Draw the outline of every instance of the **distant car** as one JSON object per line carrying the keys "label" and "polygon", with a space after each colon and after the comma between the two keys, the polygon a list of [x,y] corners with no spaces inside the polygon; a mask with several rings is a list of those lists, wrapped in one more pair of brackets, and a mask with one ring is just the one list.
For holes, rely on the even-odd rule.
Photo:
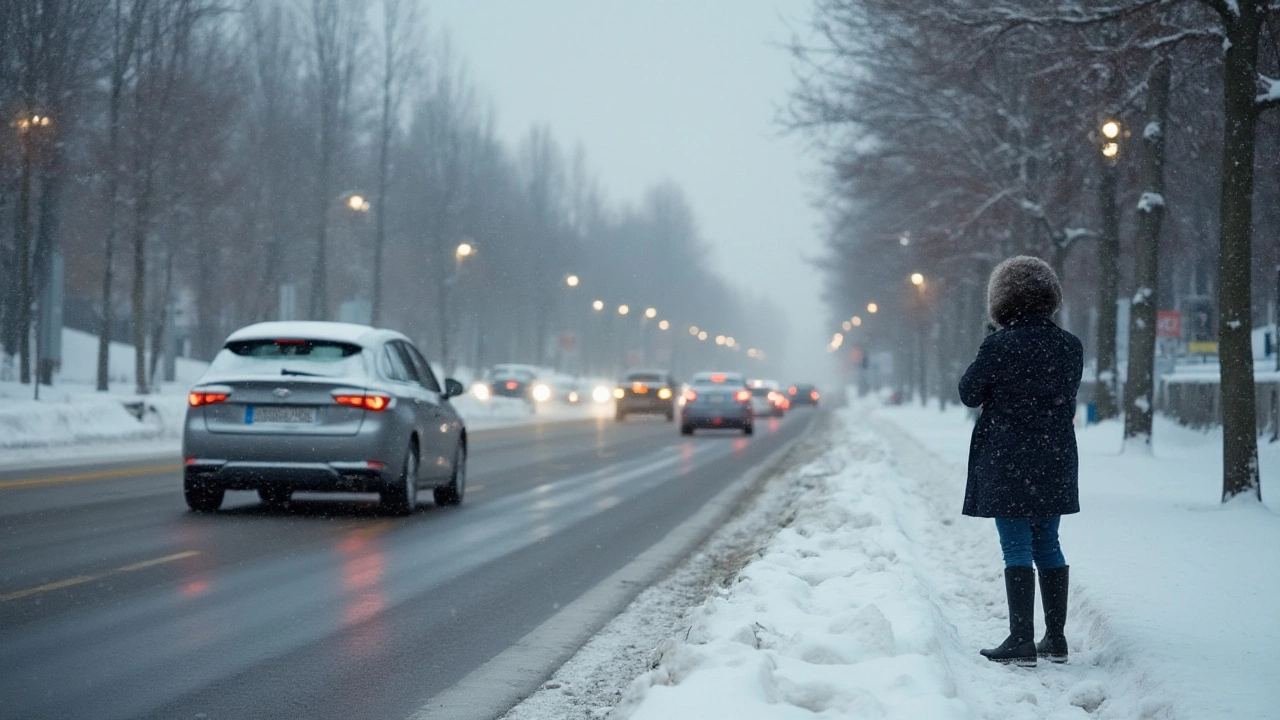
{"label": "distant car", "polygon": [[623,422],[629,414],[653,414],[664,415],[669,422],[675,419],[676,397],[680,386],[667,371],[633,371],[625,376],[613,392],[616,403],[616,419]]}
{"label": "distant car", "polygon": [[538,378],[538,370],[535,366],[519,364],[497,364],[492,367],[489,374],[488,393],[485,399],[490,396],[499,397],[518,398],[530,403],[536,402],[535,388],[539,387]]}
{"label": "distant car", "polygon": [[781,417],[785,416],[785,405],[788,401],[780,390],[780,385],[776,381],[768,380],[749,380],[748,386],[752,394],[752,407],[754,416]]}
{"label": "distant car", "polygon": [[449,401],[464,391],[459,382],[448,378],[442,386],[418,349],[402,333],[360,325],[325,322],[266,322],[233,332],[191,392],[183,435],[184,495],[190,509],[208,513],[221,507],[226,490],[255,490],[266,504],[285,504],[295,491],[377,492],[387,510],[406,515],[416,508],[419,488],[431,488],[438,505],[461,504],[466,488],[467,435],[465,425]]}
{"label": "distant car", "polygon": [[741,374],[721,372],[706,372],[695,375],[681,398],[681,419],[680,430],[682,435],[692,435],[697,428],[740,428],[745,435],[752,435],[754,431],[754,415],[752,411],[752,392],[747,388],[745,379]]}
{"label": "distant car", "polygon": [[788,396],[792,406],[805,405],[816,406],[819,404],[820,394],[814,385],[808,384],[791,385],[788,389]]}

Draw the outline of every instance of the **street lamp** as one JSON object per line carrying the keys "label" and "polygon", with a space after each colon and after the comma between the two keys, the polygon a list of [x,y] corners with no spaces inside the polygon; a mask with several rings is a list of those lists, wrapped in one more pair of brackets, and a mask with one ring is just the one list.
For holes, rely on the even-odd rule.
{"label": "street lamp", "polygon": [[668,320],[663,320],[659,322],[659,328],[664,331],[668,330],[670,328],[670,324]]}
{"label": "street lamp", "polygon": [[869,314],[874,314],[878,312],[878,307],[877,303],[872,302],[867,304],[866,308]]}
{"label": "street lamp", "polygon": [[715,338],[715,344],[723,346],[726,340],[724,335],[720,335]]}
{"label": "street lamp", "polygon": [[842,326],[843,330],[847,332],[851,330],[853,326],[850,321],[843,321]]}
{"label": "street lamp", "polygon": [[691,326],[689,329],[689,333],[694,336],[697,336],[699,333],[699,328],[696,326]]}
{"label": "street lamp", "polygon": [[349,209],[358,212],[368,212],[371,207],[371,203],[361,195],[357,193],[352,193],[347,200],[347,205]]}
{"label": "street lamp", "polygon": [[567,286],[572,288],[578,286],[580,282],[579,276],[571,274],[567,277],[565,281]]}
{"label": "street lamp", "polygon": [[461,260],[469,257],[475,253],[475,249],[473,245],[467,242],[463,242],[458,245],[455,252],[457,258]]}
{"label": "street lamp", "polygon": [[595,300],[592,304],[593,309],[596,311],[601,311],[605,308],[605,303],[601,300]]}
{"label": "street lamp", "polygon": [[1101,127],[1101,132],[1106,141],[1102,145],[1101,151],[1104,157],[1114,160],[1118,156],[1120,148],[1118,140],[1121,134],[1122,129],[1120,123],[1114,120],[1107,120]]}
{"label": "street lamp", "polygon": [[851,324],[855,327],[859,327],[862,323],[862,319],[858,316],[854,316],[851,321]]}
{"label": "street lamp", "polygon": [[697,338],[701,341],[705,341],[708,337],[707,331],[701,331],[697,334]]}
{"label": "street lamp", "polygon": [[921,273],[917,272],[911,274],[910,279],[911,283],[916,286],[919,287],[923,286],[925,282],[924,276]]}
{"label": "street lamp", "polygon": [[618,314],[623,316],[627,315],[630,311],[629,306],[625,304],[618,306]]}
{"label": "street lamp", "polygon": [[653,319],[657,316],[657,312],[656,308],[651,307],[646,309],[645,313],[645,317],[649,319]]}

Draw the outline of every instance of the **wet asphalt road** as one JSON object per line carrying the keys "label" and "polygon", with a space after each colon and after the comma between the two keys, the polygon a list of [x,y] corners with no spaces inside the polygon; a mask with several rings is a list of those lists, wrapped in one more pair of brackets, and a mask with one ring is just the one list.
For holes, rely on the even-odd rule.
{"label": "wet asphalt road", "polygon": [[809,426],[811,413],[798,411],[784,421],[760,419],[754,438],[731,432],[678,436],[675,426],[658,420],[573,422],[483,432],[472,435],[468,494],[461,508],[436,508],[426,494],[418,511],[406,519],[382,516],[373,496],[299,495],[286,509],[267,509],[250,493],[229,493],[221,512],[204,516],[187,512],[181,494],[178,458],[0,473],[0,718],[206,718],[394,719],[407,717],[660,539],[722,489]]}

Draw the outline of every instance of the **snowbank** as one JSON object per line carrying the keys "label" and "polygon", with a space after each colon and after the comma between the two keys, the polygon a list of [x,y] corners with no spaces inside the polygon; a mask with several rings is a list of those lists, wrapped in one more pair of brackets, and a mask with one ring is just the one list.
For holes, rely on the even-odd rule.
{"label": "snowbank", "polygon": [[[1023,669],[995,665],[976,653],[1008,634],[999,548],[991,521],[959,516],[970,424],[962,410],[861,407],[840,411],[844,439],[800,471],[812,485],[790,524],[777,534],[731,585],[689,612],[684,631],[660,645],[658,663],[627,687],[613,717],[633,720],[695,718],[1054,718],[1280,718],[1280,659],[1274,651],[1280,632],[1275,596],[1280,589],[1280,520],[1272,510],[1253,503],[1217,505],[1216,439],[1160,423],[1155,456],[1118,456],[1118,429],[1109,425],[1081,432],[1083,513],[1063,520],[1063,543],[1073,573],[1070,664]],[[1280,474],[1280,453],[1268,452],[1267,474]]]}

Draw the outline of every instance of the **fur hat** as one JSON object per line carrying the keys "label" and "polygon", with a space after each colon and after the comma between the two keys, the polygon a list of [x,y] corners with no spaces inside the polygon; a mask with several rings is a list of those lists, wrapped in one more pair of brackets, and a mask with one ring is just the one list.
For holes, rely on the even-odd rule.
{"label": "fur hat", "polygon": [[1061,286],[1056,274],[1049,264],[1036,257],[1023,255],[1008,258],[995,267],[990,276],[987,293],[989,314],[992,320],[1001,326],[1006,326],[1012,321],[1023,318],[1052,315],[1060,308],[1062,300]]}

